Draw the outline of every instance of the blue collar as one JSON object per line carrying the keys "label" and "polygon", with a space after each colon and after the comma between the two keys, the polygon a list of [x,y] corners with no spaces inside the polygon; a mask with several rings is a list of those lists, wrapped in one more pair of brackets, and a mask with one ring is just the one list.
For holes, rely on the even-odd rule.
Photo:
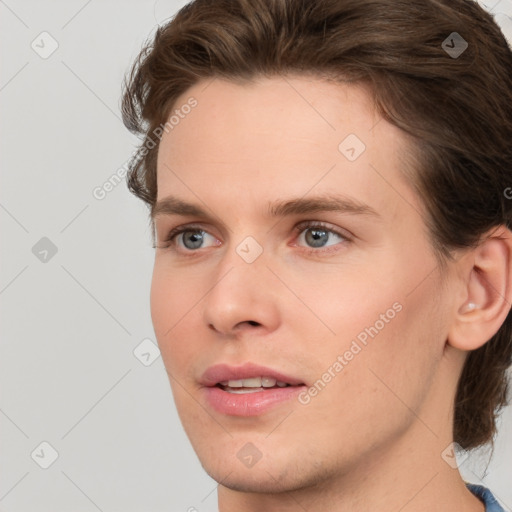
{"label": "blue collar", "polygon": [[489,489],[481,485],[473,484],[466,482],[466,485],[469,490],[484,503],[486,507],[485,510],[487,512],[505,512]]}

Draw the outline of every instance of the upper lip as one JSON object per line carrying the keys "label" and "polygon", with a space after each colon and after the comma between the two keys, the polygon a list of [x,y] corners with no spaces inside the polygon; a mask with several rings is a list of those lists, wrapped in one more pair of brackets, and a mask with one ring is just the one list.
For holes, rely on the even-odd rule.
{"label": "upper lip", "polygon": [[210,387],[215,386],[219,383],[224,381],[245,379],[253,377],[270,377],[282,382],[294,385],[305,384],[302,380],[282,373],[270,368],[249,362],[239,366],[232,366],[225,364],[219,364],[209,367],[202,375],[199,382],[204,386]]}

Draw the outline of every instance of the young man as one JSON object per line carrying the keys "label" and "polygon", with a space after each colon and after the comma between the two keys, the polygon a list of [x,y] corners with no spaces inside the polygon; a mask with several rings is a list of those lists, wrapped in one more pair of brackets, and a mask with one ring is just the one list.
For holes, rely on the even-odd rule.
{"label": "young man", "polygon": [[512,52],[491,17],[472,1],[402,0],[216,0],[192,2],[181,10],[140,55],[125,86],[123,109],[126,126],[145,137],[129,173],[129,186],[150,208],[156,251],[151,296],[152,321],[183,426],[206,472],[218,482],[219,512],[260,511],[434,511],[495,512],[503,510],[488,489],[464,482],[456,466],[454,446],[470,449],[493,441],[496,415],[505,404],[512,349],[512,263],[511,202],[506,194],[512,180]]}

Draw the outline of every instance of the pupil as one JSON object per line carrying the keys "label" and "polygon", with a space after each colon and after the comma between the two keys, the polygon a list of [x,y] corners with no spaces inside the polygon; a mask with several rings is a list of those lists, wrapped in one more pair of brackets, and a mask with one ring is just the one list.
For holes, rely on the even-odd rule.
{"label": "pupil", "polygon": [[320,247],[324,245],[328,240],[328,234],[325,230],[319,229],[309,229],[306,233],[306,240],[308,244],[314,247]]}

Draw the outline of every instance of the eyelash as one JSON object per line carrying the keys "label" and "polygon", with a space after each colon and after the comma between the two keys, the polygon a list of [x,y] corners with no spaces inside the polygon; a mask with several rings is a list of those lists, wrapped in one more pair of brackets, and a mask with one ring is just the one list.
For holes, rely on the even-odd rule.
{"label": "eyelash", "polygon": [[[301,251],[308,253],[313,253],[317,255],[335,252],[341,249],[335,247],[351,242],[352,238],[347,233],[336,230],[326,223],[319,221],[303,221],[293,228],[299,235],[304,231],[308,229],[315,228],[324,230],[329,233],[332,233],[342,238],[344,240],[336,244],[322,248],[309,248],[301,246]],[[165,245],[157,248],[164,249],[172,249],[175,239],[181,234],[188,231],[202,231],[207,232],[202,226],[195,224],[189,224],[187,225],[180,226],[171,230],[163,241]],[[191,254],[199,252],[199,250],[185,250],[186,252]]]}

